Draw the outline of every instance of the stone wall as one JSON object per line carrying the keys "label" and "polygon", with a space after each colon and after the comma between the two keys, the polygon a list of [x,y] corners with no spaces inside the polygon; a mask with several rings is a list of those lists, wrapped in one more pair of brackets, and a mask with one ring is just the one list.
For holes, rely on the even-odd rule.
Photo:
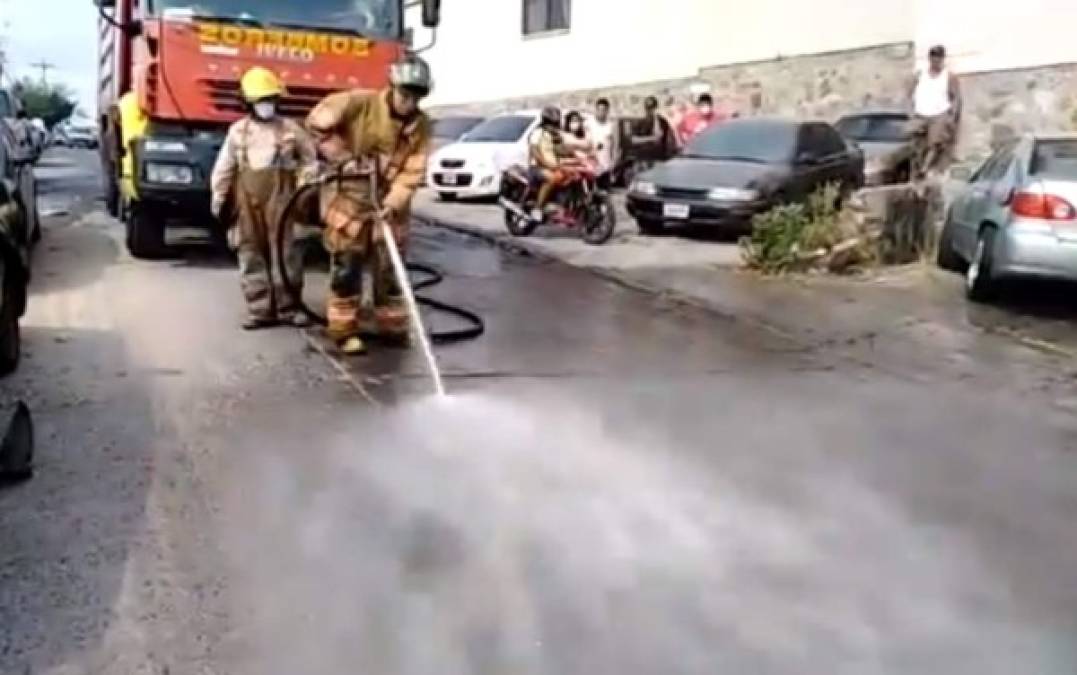
{"label": "stone wall", "polygon": [[[785,115],[832,120],[845,113],[865,109],[903,108],[910,78],[915,69],[915,50],[911,41],[860,49],[701,68],[695,77],[681,79],[435,108],[436,113],[490,114],[555,104],[565,109],[590,109],[599,97],[609,98],[615,115],[638,115],[645,97],[654,94],[670,114],[690,103],[699,87],[707,87],[718,102],[744,115]],[[972,161],[987,154],[993,142],[1012,134],[1032,130],[1077,130],[1077,63],[1031,69],[969,74],[961,77],[965,108],[957,156]]]}
{"label": "stone wall", "polygon": [[992,145],[1013,135],[1031,131],[1077,131],[1077,62],[1039,68],[990,72],[965,75],[961,77],[964,111],[958,156],[968,160],[975,160],[985,155]]}
{"label": "stone wall", "polygon": [[700,86],[708,88],[719,102],[745,115],[756,114],[784,114],[831,118],[848,110],[869,106],[894,105],[900,103],[912,65],[913,52],[911,42],[861,49],[704,68],[694,77],[588,90],[575,91],[470,104],[437,107],[434,111],[445,114],[462,113],[492,114],[505,111],[540,107],[552,103],[564,108],[591,108],[595,100],[602,97],[610,99],[614,115],[639,114],[645,96],[654,95],[668,111],[689,104],[695,97],[694,93]]}

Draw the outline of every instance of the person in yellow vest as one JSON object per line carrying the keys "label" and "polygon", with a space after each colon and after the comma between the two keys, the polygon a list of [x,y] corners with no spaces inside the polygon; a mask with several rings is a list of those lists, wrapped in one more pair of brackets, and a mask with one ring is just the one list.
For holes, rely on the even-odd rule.
{"label": "person in yellow vest", "polygon": [[[307,117],[307,126],[316,137],[321,154],[345,174],[377,172],[380,195],[372,195],[369,180],[348,180],[327,184],[320,197],[321,218],[326,227],[324,239],[331,261],[329,297],[327,303],[328,334],[347,355],[366,351],[360,334],[373,333],[400,341],[407,340],[409,318],[395,281],[379,223],[387,222],[402,253],[406,250],[409,231],[411,199],[422,180],[429,151],[431,123],[418,104],[432,89],[430,66],[418,56],[409,55],[390,66],[390,87],[380,92],[351,91],[332,94],[317,105]],[[364,276],[370,276],[369,303],[364,303]]]}
{"label": "person in yellow vest", "polygon": [[[299,184],[313,177],[317,170],[316,151],[312,139],[300,124],[279,114],[278,103],[286,91],[277,76],[266,68],[256,67],[246,71],[241,80],[241,92],[250,113],[231,126],[212,172],[212,211],[217,218],[231,220],[234,211],[235,223],[229,223],[229,242],[237,252],[242,289],[249,315],[243,324],[243,329],[252,330],[283,324],[306,325],[306,319],[298,310],[298,301],[284,285],[279,273],[281,259],[287,266],[289,278],[301,293],[303,268],[301,250],[293,242],[293,223],[278,223],[281,213]],[[286,227],[283,250],[278,249],[279,227]]]}

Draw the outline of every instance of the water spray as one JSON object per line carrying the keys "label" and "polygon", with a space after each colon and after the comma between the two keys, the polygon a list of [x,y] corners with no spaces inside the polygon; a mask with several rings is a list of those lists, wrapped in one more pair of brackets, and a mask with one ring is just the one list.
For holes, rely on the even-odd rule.
{"label": "water spray", "polygon": [[399,288],[404,297],[411,320],[412,331],[419,342],[434,385],[435,393],[440,397],[444,397],[446,393],[440,371],[432,347],[430,339],[423,325],[421,316],[404,262],[399,252],[392,229],[384,218],[379,218],[379,224]]}

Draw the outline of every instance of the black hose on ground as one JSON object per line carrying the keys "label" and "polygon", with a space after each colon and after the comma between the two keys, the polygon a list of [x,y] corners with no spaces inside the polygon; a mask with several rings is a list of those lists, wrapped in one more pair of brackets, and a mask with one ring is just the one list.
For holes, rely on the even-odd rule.
{"label": "black hose on ground", "polygon": [[[416,291],[439,284],[444,278],[440,271],[428,265],[408,262],[406,266],[408,271],[426,275],[426,278],[414,282],[412,286],[418,304],[456,317],[469,324],[467,327],[453,330],[432,331],[428,334],[433,344],[445,344],[478,338],[485,332],[485,323],[479,315],[467,309],[420,295]],[[284,224],[290,222],[297,205],[310,191],[316,190],[332,180],[358,179],[367,178],[361,174],[336,174],[321,177],[315,181],[302,186],[293,193],[280,214],[277,226],[277,245],[279,252],[284,250],[286,228]],[[311,321],[322,326],[327,325],[326,317],[316,312],[307,305],[295,283],[289,276],[285,260],[286,256],[282,255],[279,258],[279,272],[283,285],[295,299],[301,312]]]}

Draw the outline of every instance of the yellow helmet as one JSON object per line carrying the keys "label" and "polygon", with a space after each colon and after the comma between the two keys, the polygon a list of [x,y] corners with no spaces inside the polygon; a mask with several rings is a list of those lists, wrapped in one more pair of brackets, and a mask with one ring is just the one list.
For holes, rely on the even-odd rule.
{"label": "yellow helmet", "polygon": [[245,72],[241,80],[241,91],[245,100],[250,103],[276,96],[282,96],[285,92],[284,86],[275,73],[263,67],[253,67]]}

